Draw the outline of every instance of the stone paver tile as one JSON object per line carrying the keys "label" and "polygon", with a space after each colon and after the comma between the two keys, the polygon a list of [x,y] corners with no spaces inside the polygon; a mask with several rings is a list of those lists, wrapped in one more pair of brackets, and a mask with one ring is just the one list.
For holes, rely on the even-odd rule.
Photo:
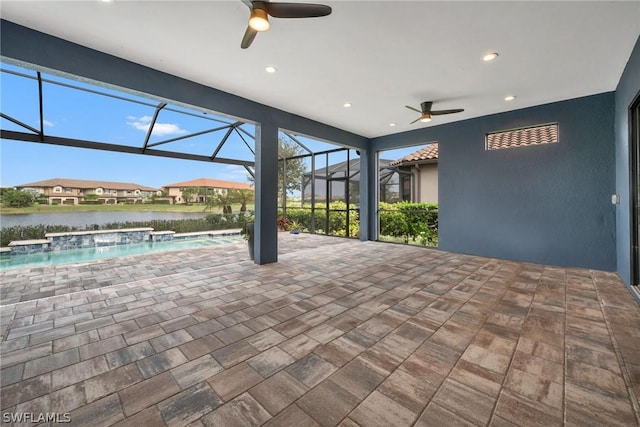
{"label": "stone paver tile", "polygon": [[219,339],[226,344],[231,344],[256,333],[251,329],[242,324],[236,324],[236,325],[226,328],[215,333],[214,335]]}
{"label": "stone paver tile", "polygon": [[388,376],[384,381],[376,390],[407,408],[414,413],[418,414],[423,410],[425,406],[432,398],[436,392],[439,384],[434,384],[423,380],[422,378],[413,376],[410,372],[401,367]]}
{"label": "stone paver tile", "polygon": [[53,320],[48,320],[50,321],[46,321],[25,326],[21,327],[11,328],[8,335],[6,339],[9,340],[49,330],[54,328]]}
{"label": "stone paver tile", "polygon": [[168,349],[178,346],[187,342],[193,340],[193,338],[187,331],[183,330],[179,330],[174,332],[154,338],[149,341],[153,347],[155,351],[159,353]]}
{"label": "stone paver tile", "polygon": [[148,342],[141,342],[106,354],[107,360],[111,369],[117,368],[155,354],[155,352]]}
{"label": "stone paver tile", "polygon": [[403,358],[392,353],[386,349],[375,346],[368,349],[357,358],[362,361],[366,365],[385,377],[395,370],[402,362]]}
{"label": "stone paver tile", "polygon": [[296,361],[292,356],[277,347],[273,347],[268,350],[262,352],[248,360],[247,363],[255,369],[259,374],[265,378],[271,376],[271,375]]}
{"label": "stone paver tile", "polygon": [[87,379],[101,374],[108,371],[109,367],[104,356],[98,356],[98,357],[55,370],[52,373],[52,388],[55,389],[63,388]]}
{"label": "stone paver tile", "polygon": [[623,378],[619,375],[614,374],[609,370],[569,360],[567,363],[566,382],[578,385],[584,388],[615,397],[628,397],[626,386]]}
{"label": "stone paver tile", "polygon": [[15,365],[21,364],[28,361],[41,358],[51,354],[52,352],[52,343],[43,343],[27,348],[9,352],[2,354],[2,367],[5,368]]}
{"label": "stone paver tile", "polygon": [[349,418],[361,425],[384,425],[397,427],[406,426],[410,426],[416,418],[417,414],[381,393],[375,390],[359,405],[349,414]]}
{"label": "stone paver tile", "polygon": [[319,424],[316,422],[301,409],[297,405],[293,404],[287,407],[276,416],[266,423],[264,427],[280,427],[285,426],[308,427],[319,427]]}
{"label": "stone paver tile", "polygon": [[0,386],[3,387],[17,382],[21,380],[22,378],[24,366],[25,365],[21,364],[5,368],[0,370]]}
{"label": "stone paver tile", "polygon": [[148,378],[155,375],[173,368],[187,362],[186,358],[179,349],[173,348],[164,352],[150,356],[136,362],[137,365],[144,378]]}
{"label": "stone paver tile", "polygon": [[[504,388],[514,393],[528,398],[541,403],[551,408],[561,410],[563,403],[563,388],[562,384],[545,379],[537,375],[528,373],[514,368],[509,370]],[[558,380],[562,380],[561,376]]]}
{"label": "stone paver tile", "polygon": [[166,333],[170,333],[187,327],[198,323],[196,319],[189,315],[185,315],[174,319],[172,319],[159,323],[159,325]]}
{"label": "stone paver tile", "polygon": [[156,324],[148,326],[135,330],[123,334],[124,339],[128,345],[132,345],[141,342],[149,340],[165,334],[165,332],[159,325]]}
{"label": "stone paver tile", "polygon": [[212,355],[225,369],[246,360],[251,357],[257,354],[259,350],[257,350],[245,341],[239,341],[232,344],[214,351]]}
{"label": "stone paver tile", "polygon": [[114,324],[115,320],[110,316],[106,317],[101,317],[90,320],[83,321],[75,324],[75,329],[77,333],[88,331],[95,330],[97,334],[97,329],[106,326]]}
{"label": "stone paver tile", "polygon": [[[467,420],[448,410],[437,404],[432,402],[428,406],[413,426],[418,427],[445,426],[468,427],[477,427],[478,424]],[[493,427],[496,424],[492,423]]]}
{"label": "stone paver tile", "polygon": [[181,391],[180,387],[172,375],[168,372],[164,372],[141,382],[121,390],[118,394],[122,403],[124,414],[128,417],[144,409],[154,405]]}
{"label": "stone paver tile", "polygon": [[319,356],[312,353],[299,360],[287,368],[286,371],[297,380],[308,387],[313,387],[337,370],[338,368]]}
{"label": "stone paver tile", "polygon": [[65,425],[82,427],[87,426],[97,427],[110,426],[125,418],[117,395],[113,394],[102,399],[96,401],[88,405],[83,406],[71,412],[70,415],[71,422]]}
{"label": "stone paver tile", "polygon": [[171,373],[182,389],[185,389],[222,371],[222,367],[211,355],[207,354],[177,367],[172,369]]}
{"label": "stone paver tile", "polygon": [[343,336],[342,336],[326,344],[318,347],[313,352],[336,366],[342,366],[352,360],[364,351],[364,348],[353,343],[352,341],[348,340]]}
{"label": "stone paver tile", "polygon": [[94,401],[114,392],[119,391],[136,383],[141,381],[143,378],[135,364],[131,364],[123,367],[112,370],[91,378],[84,382],[85,394],[88,402]]}
{"label": "stone paver tile", "polygon": [[97,330],[102,340],[113,336],[120,335],[139,329],[138,324],[133,320],[125,321],[111,325],[102,327]]}
{"label": "stone paver tile", "polygon": [[46,331],[35,333],[29,336],[29,341],[30,345],[35,345],[40,343],[52,341],[61,338],[71,336],[75,334],[75,329],[74,325],[67,325],[65,326],[59,327]]}
{"label": "stone paver tile", "polygon": [[611,396],[607,394],[587,389],[567,382],[565,387],[566,411],[566,416],[567,424],[574,425],[636,425],[637,421],[634,415],[632,407],[629,400]]}
{"label": "stone paver tile", "polygon": [[241,394],[255,385],[263,381],[264,377],[260,376],[251,366],[244,362],[223,371],[208,379],[207,381],[211,387],[224,401],[228,401]]}
{"label": "stone paver tile", "polygon": [[221,426],[230,427],[237,427],[260,426],[270,419],[271,415],[248,393],[244,393],[210,413],[202,418],[202,423],[208,427],[217,427]]}
{"label": "stone paver tile", "polygon": [[37,359],[29,361],[25,364],[23,378],[27,379],[38,375],[76,363],[80,360],[78,350],[74,348]]}
{"label": "stone paver tile", "polygon": [[288,338],[274,330],[269,328],[258,333],[246,339],[246,341],[258,350],[263,351],[287,340]]}
{"label": "stone paver tile", "polygon": [[84,390],[84,386],[81,382],[73,385],[57,390],[49,394],[50,401],[50,405],[46,412],[64,414],[72,411],[86,404],[86,400]]}
{"label": "stone paver tile", "polygon": [[118,335],[102,340],[90,343],[79,347],[80,355],[81,360],[85,360],[117,350],[127,346],[122,336]]}
{"label": "stone paver tile", "polygon": [[90,343],[100,340],[98,333],[94,330],[90,330],[65,337],[56,339],[53,340],[53,352],[55,353],[84,345]]}
{"label": "stone paver tile", "polygon": [[490,350],[472,344],[467,349],[462,356],[462,359],[468,362],[473,363],[499,374],[505,374],[507,370],[511,358],[508,356],[496,353]]}
{"label": "stone paver tile", "polygon": [[359,399],[363,399],[373,391],[385,379],[382,375],[365,365],[362,361],[356,358],[330,376],[330,380],[338,385]]}
{"label": "stone paver tile", "polygon": [[113,427],[140,427],[147,426],[152,427],[159,426],[163,426],[164,424],[161,414],[158,408],[154,406],[146,409],[114,425]]}
{"label": "stone paver tile", "polygon": [[459,415],[464,418],[476,423],[485,424],[489,422],[495,403],[495,399],[489,396],[483,394],[465,385],[461,384],[447,378],[433,398],[433,402]]}
{"label": "stone paver tile", "polygon": [[562,416],[555,411],[550,412],[544,406],[505,391],[500,394],[495,411],[495,415],[503,419],[518,425],[537,426],[543,427],[554,425],[562,425],[563,421]]}
{"label": "stone paver tile", "polygon": [[222,400],[212,390],[206,382],[201,382],[159,403],[158,406],[168,427],[179,426],[184,426],[198,419],[222,405]]}
{"label": "stone paver tile", "polygon": [[288,374],[283,371],[273,376],[252,388],[249,392],[271,415],[275,415],[293,402],[301,396],[307,391],[306,387]]}
{"label": "stone paver tile", "polygon": [[36,398],[49,393],[51,389],[51,374],[45,374],[22,381],[2,388],[2,399],[0,399],[0,409],[5,409]]}
{"label": "stone paver tile", "polygon": [[344,331],[332,326],[327,323],[323,323],[305,332],[305,335],[310,337],[316,341],[322,344],[326,344],[334,339],[339,337],[344,334]]}
{"label": "stone paver tile", "polygon": [[473,388],[487,395],[497,398],[502,386],[504,375],[496,373],[490,370],[464,360],[460,360],[450,373],[449,378]]}
{"label": "stone paver tile", "polygon": [[214,319],[212,319],[207,321],[201,322],[191,326],[187,327],[186,330],[193,338],[199,338],[208,335],[212,334],[225,328],[221,323]]}
{"label": "stone paver tile", "polygon": [[359,404],[360,400],[330,380],[326,380],[300,398],[296,403],[306,414],[313,418],[316,422],[322,426],[335,426]]}
{"label": "stone paver tile", "polygon": [[209,335],[193,340],[181,345],[178,347],[186,357],[190,360],[203,356],[225,346],[225,344],[213,335]]}
{"label": "stone paver tile", "polygon": [[303,357],[311,352],[321,344],[305,334],[301,334],[299,335],[279,344],[278,347],[285,351],[292,356],[298,359]]}

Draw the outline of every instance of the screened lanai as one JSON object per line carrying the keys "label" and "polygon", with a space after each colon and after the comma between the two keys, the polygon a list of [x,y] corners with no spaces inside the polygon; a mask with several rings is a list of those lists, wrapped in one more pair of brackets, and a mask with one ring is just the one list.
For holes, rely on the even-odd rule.
{"label": "screened lanai", "polygon": [[[2,415],[68,413],[73,425],[125,425],[414,426],[454,423],[464,425],[631,425],[640,423],[637,326],[640,312],[633,294],[637,221],[633,218],[638,178],[632,170],[639,107],[640,33],[637,2],[335,2],[333,15],[313,21],[272,20],[272,30],[258,36],[249,50],[238,47],[249,16],[244,2],[3,2],[0,51],[3,61],[32,71],[85,79],[150,98],[150,116],[174,106],[221,116],[221,138],[236,124],[254,136],[252,168],[256,193],[256,264],[247,261],[244,243],[229,250],[201,250],[68,267],[23,271],[21,275],[2,274],[3,289],[31,290],[35,298],[2,305]],[[322,141],[347,151],[306,172],[360,158],[358,241],[311,234],[277,233],[277,219],[285,207],[279,192],[279,167],[288,168],[279,151],[282,136]],[[439,142],[440,245],[439,250],[377,243],[378,153],[422,141]],[[492,150],[487,148],[487,135],[557,123],[559,140],[548,144]],[[460,114],[417,124],[414,108],[429,99],[441,109],[464,107]],[[29,124],[36,147],[55,140],[33,124]],[[221,139],[197,155],[209,162]],[[62,288],[87,287],[50,296],[52,283]],[[232,137],[247,134],[235,128],[215,157],[219,158]],[[143,136],[126,149],[142,155]],[[498,54],[493,62],[482,61],[487,51]],[[274,76],[263,71],[267,65],[279,70]]]}

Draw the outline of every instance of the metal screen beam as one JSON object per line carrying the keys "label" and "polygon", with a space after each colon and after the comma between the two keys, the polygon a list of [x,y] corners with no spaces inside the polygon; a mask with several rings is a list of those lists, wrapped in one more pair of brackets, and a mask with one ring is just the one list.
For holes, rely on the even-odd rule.
{"label": "metal screen beam", "polygon": [[150,149],[143,151],[143,148],[90,141],[50,136],[43,136],[42,141],[40,136],[26,133],[7,130],[0,130],[0,139],[4,139],[28,142],[43,143],[53,145],[92,149],[133,154],[151,155],[151,156],[208,162],[237,165],[248,167],[255,167],[255,162],[222,158],[212,159],[207,156],[158,150]]}

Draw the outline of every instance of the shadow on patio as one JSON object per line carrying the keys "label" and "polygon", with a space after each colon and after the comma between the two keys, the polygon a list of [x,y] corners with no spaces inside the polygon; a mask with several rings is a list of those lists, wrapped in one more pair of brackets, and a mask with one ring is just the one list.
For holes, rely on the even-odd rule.
{"label": "shadow on patio", "polygon": [[[640,365],[640,308],[614,273],[568,269],[463,255],[415,247],[325,237],[280,233],[280,262],[260,267],[249,261],[245,244],[104,260],[89,264],[2,271],[2,422],[24,414],[69,414],[72,425],[193,426],[242,426],[266,424],[275,426],[532,425],[634,425],[639,423]],[[13,304],[22,297],[34,300]]]}

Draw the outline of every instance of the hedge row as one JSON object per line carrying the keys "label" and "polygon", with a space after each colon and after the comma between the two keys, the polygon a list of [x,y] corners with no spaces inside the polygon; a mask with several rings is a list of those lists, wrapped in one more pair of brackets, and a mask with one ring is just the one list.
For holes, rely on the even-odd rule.
{"label": "hedge row", "polygon": [[0,228],[0,246],[6,247],[11,241],[21,240],[44,239],[47,233],[89,230],[103,230],[132,228],[151,227],[156,231],[166,231],[170,230],[179,233],[226,229],[243,228],[245,223],[252,218],[251,214],[240,214],[210,214],[201,219],[165,220],[158,220],[134,222],[116,222],[99,225],[95,224],[85,226],[84,228],[61,225],[45,225],[5,227]]}
{"label": "hedge row", "polygon": [[[438,234],[438,205],[434,203],[423,203],[401,202],[391,204],[381,202],[379,214],[380,218],[380,235],[401,239],[406,243],[417,242],[422,245],[437,246]],[[346,236],[347,218],[347,205],[343,202],[331,202],[327,213],[326,204],[317,204],[314,210],[313,221],[315,233],[325,234],[328,219],[328,235]],[[297,228],[307,232],[312,231],[312,208],[288,208],[285,215],[292,223],[290,228]],[[348,211],[349,219],[349,237],[357,237],[359,232],[359,211],[353,208]]]}

